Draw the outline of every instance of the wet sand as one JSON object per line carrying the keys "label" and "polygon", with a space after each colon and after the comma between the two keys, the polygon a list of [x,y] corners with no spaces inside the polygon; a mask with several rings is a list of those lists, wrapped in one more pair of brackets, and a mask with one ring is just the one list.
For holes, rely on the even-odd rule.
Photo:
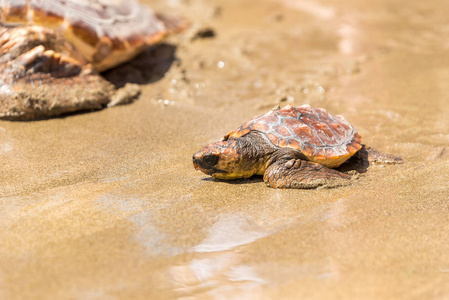
{"label": "wet sand", "polygon": [[[309,0],[257,1],[176,1],[158,2],[155,7],[189,16],[193,26],[183,35],[171,38],[167,42],[176,46],[175,57],[164,77],[146,79],[140,99],[136,103],[95,112],[36,122],[0,122],[0,299],[399,299],[449,299],[449,73],[447,1],[439,0],[423,3],[402,0],[362,1]],[[373,166],[350,186],[332,189],[304,190],[279,190],[267,188],[260,178],[230,182],[216,181],[193,169],[191,156],[205,144],[218,139],[255,115],[265,112],[277,104],[300,105],[306,103],[342,115],[358,129],[366,144],[405,158],[403,165]],[[206,28],[213,29],[216,37],[191,39],[197,31]]]}

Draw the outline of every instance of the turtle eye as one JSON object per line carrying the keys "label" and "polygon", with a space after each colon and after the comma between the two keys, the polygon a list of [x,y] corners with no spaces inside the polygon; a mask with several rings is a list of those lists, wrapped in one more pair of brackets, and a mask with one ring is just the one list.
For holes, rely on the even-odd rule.
{"label": "turtle eye", "polygon": [[203,157],[203,163],[206,165],[210,166],[214,166],[218,163],[219,159],[219,157],[215,155],[211,154]]}

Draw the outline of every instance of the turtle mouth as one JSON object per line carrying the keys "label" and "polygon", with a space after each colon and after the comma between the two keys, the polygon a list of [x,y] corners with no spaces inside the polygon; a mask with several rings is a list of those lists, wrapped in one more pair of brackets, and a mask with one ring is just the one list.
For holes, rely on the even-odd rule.
{"label": "turtle mouth", "polygon": [[214,167],[209,166],[205,166],[204,162],[203,161],[199,159],[194,157],[193,160],[193,165],[196,171],[201,171],[206,174],[212,176],[216,173],[227,173],[226,171],[220,170]]}

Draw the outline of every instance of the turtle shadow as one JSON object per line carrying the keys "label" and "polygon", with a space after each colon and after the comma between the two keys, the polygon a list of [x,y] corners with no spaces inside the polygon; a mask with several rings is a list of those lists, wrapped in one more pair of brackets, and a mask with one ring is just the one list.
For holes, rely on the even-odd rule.
{"label": "turtle shadow", "polygon": [[347,173],[353,171],[355,171],[359,173],[365,173],[369,167],[370,165],[368,157],[368,152],[363,144],[363,147],[355,154],[348,160],[336,169],[337,170],[341,172]]}
{"label": "turtle shadow", "polygon": [[212,177],[203,178],[202,180],[207,181],[219,182],[224,183],[236,185],[249,184],[263,182],[263,176],[259,175],[254,175],[253,177],[247,178],[238,179],[228,180],[220,179]]}
{"label": "turtle shadow", "polygon": [[160,43],[148,49],[129,61],[112,69],[106,71],[100,74],[117,88],[123,87],[126,83],[145,84],[155,82],[163,78],[165,74],[176,60],[175,54],[176,50],[176,46],[166,43]]}

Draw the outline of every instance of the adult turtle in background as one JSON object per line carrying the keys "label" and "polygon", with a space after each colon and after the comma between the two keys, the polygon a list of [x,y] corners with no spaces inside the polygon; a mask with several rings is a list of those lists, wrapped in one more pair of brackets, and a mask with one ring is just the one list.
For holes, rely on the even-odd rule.
{"label": "adult turtle in background", "polygon": [[309,105],[304,105],[297,107],[288,105],[282,109],[276,108],[265,114],[255,117],[227,135],[220,141],[207,145],[193,156],[193,162],[195,169],[219,179],[249,178],[254,175],[262,175],[267,186],[275,188],[313,188],[321,186],[333,187],[347,183],[352,177],[348,174],[336,169],[346,162],[352,165],[349,169],[364,169],[369,162],[386,163],[402,163],[402,158],[380,152],[361,144],[361,137],[352,126],[340,115],[333,116],[321,108],[314,108]]}
{"label": "adult turtle in background", "polygon": [[154,13],[151,8],[140,4],[134,0],[117,0],[113,1],[91,0],[3,0],[0,9],[0,119],[19,120],[31,120],[52,117],[72,112],[99,109],[113,104],[129,102],[138,96],[140,88],[135,85],[130,85],[118,90],[109,82],[97,74],[131,59],[152,45],[162,40],[167,34],[182,30],[186,25],[185,19],[178,17],[169,17]]}

